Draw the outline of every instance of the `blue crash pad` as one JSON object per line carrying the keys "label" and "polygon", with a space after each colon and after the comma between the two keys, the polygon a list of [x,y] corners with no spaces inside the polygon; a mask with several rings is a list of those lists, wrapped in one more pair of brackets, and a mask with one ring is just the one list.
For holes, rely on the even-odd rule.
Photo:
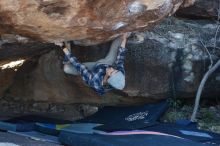
{"label": "blue crash pad", "polygon": [[152,130],[158,132],[163,132],[169,134],[174,135],[188,139],[199,142],[204,143],[212,143],[212,146],[220,146],[220,134],[215,133],[203,130],[201,130],[197,129],[197,127],[196,123],[194,123],[187,125],[183,125],[171,123],[160,123],[151,127],[147,127],[143,129],[146,130]]}
{"label": "blue crash pad", "polygon": [[61,131],[59,139],[61,143],[66,145],[73,146],[207,146],[209,145],[204,145],[200,143],[185,139],[178,138],[170,136],[158,135],[131,135],[115,136],[96,134],[82,134],[65,131]]}

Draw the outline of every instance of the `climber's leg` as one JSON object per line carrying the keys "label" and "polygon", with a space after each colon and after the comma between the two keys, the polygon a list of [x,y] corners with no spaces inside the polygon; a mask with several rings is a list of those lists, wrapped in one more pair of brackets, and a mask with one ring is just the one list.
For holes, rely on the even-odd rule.
{"label": "climber's leg", "polygon": [[[63,69],[65,73],[73,75],[79,75],[79,74],[75,67],[72,67],[74,66],[70,63],[68,62],[64,64],[64,68]],[[81,64],[84,64],[89,70],[93,70],[92,69],[96,64],[96,62],[88,62],[84,63]]]}
{"label": "climber's leg", "polygon": [[113,65],[116,59],[118,51],[119,46],[120,47],[122,39],[121,41],[121,37],[116,38],[114,41],[113,41],[109,51],[106,57],[95,62],[98,64],[104,64]]}
{"label": "climber's leg", "polygon": [[[109,51],[106,57],[95,62],[87,62],[83,63],[89,70],[93,70],[91,69],[97,64],[104,64],[113,65],[116,59],[118,51],[118,49],[121,44],[121,38],[119,37],[117,38],[113,41]],[[64,63],[64,72],[68,74],[76,75],[80,75],[79,74],[75,68],[69,63],[67,62],[68,63]],[[68,45],[66,46],[70,47],[68,42]]]}

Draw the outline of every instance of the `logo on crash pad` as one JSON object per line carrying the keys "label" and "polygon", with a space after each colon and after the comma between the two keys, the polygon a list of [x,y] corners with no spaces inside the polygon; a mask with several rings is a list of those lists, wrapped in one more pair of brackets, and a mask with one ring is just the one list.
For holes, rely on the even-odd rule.
{"label": "logo on crash pad", "polygon": [[147,111],[143,112],[141,112],[135,113],[131,115],[129,115],[129,116],[125,118],[125,120],[130,122],[138,120],[142,120],[142,119],[146,118],[149,112]]}

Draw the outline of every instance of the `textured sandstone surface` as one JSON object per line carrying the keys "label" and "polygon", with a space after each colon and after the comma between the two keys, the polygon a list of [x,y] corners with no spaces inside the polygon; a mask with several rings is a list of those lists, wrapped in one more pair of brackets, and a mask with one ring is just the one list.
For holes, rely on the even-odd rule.
{"label": "textured sandstone surface", "polygon": [[155,25],[159,21],[166,16],[173,13],[181,6],[188,6],[194,3],[195,0],[122,0],[113,0],[109,1],[105,0],[32,0],[0,0],[0,34],[11,33],[29,37],[33,39],[47,42],[51,42],[67,40],[75,40],[77,44],[88,45],[95,44],[111,40],[121,33],[145,29]]}

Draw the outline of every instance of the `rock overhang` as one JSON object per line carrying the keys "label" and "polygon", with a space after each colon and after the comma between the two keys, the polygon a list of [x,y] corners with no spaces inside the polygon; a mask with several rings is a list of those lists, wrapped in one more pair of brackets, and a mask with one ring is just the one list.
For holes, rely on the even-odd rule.
{"label": "rock overhang", "polygon": [[165,17],[174,13],[181,5],[186,6],[193,4],[194,0],[119,0],[115,1],[97,0],[93,1],[85,0],[22,0],[19,1],[15,0],[0,0],[0,34],[8,33],[17,34],[44,42],[54,42],[68,40],[74,40],[76,44],[85,45],[93,45],[108,41],[113,39],[122,33],[127,32],[142,30],[146,29],[155,25]]}

